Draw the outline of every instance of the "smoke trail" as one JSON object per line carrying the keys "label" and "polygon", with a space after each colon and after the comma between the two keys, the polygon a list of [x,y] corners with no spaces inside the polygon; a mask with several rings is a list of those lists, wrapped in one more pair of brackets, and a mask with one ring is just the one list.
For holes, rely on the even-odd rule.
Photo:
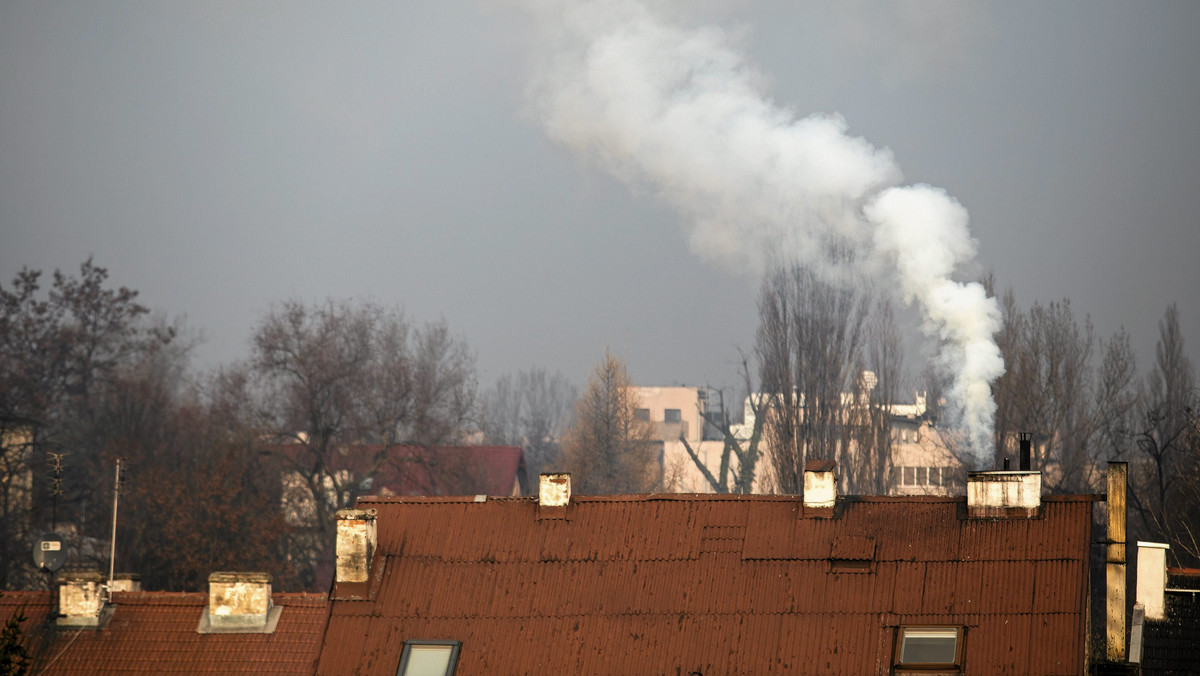
{"label": "smoke trail", "polygon": [[[761,77],[717,27],[686,29],[668,24],[637,1],[526,0],[542,41],[530,94],[550,137],[596,160],[610,173],[633,185],[653,185],[689,222],[690,245],[698,254],[736,269],[761,268],[765,246],[782,247],[798,262],[832,278],[867,274],[921,308],[925,332],[943,345],[937,362],[953,378],[950,394],[980,465],[990,445],[994,408],[988,384],[1004,370],[993,336],[999,325],[999,310],[979,285],[954,282],[950,276],[976,254],[963,207],[939,190],[926,186],[896,187],[902,176],[890,153],[849,134],[840,115],[798,116],[765,96]],[[851,246],[856,253],[851,262],[831,263],[824,252],[832,241]]]}

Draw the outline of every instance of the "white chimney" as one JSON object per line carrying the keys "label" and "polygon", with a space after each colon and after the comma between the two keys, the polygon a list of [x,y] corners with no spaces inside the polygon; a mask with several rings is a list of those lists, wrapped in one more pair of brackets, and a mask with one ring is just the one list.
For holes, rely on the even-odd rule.
{"label": "white chimney", "polygon": [[134,573],[116,573],[112,581],[109,586],[111,592],[137,592],[141,591],[141,575]]}
{"label": "white chimney", "polygon": [[56,624],[63,626],[101,628],[112,614],[112,608],[106,606],[103,585],[104,579],[100,571],[72,571],[60,573],[58,577],[59,586],[59,616]]}
{"label": "white chimney", "polygon": [[1007,517],[1023,517],[1030,518],[1035,517],[1040,506],[1041,484],[1041,473],[1036,471],[987,471],[983,472],[969,472],[967,478],[967,496],[968,516],[972,518]]}
{"label": "white chimney", "polygon": [[565,507],[570,503],[571,491],[570,474],[566,473],[558,474],[540,474],[539,479],[539,507]]}
{"label": "white chimney", "polygon": [[202,615],[197,631],[201,633],[272,633],[282,610],[272,604],[271,574],[260,572],[215,572],[209,575],[208,605]]}
{"label": "white chimney", "polygon": [[1144,605],[1146,620],[1165,620],[1165,592],[1167,580],[1166,565],[1166,552],[1171,547],[1167,544],[1139,541],[1136,583],[1136,603]]}
{"label": "white chimney", "polygon": [[376,525],[377,509],[339,509],[337,513],[336,568],[336,583],[366,583],[369,579],[371,562],[377,546],[377,536]]}
{"label": "white chimney", "polygon": [[805,507],[820,509],[832,508],[836,505],[837,491],[837,483],[835,471],[835,463],[830,460],[811,460],[806,463],[803,479],[803,502]]}

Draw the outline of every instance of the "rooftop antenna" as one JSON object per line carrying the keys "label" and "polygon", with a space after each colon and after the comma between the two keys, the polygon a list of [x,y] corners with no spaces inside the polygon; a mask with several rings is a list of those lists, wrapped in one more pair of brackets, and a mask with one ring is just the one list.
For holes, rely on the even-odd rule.
{"label": "rooftop antenna", "polygon": [[116,461],[113,502],[112,533],[110,547],[110,566],[108,579],[105,585],[106,595],[111,599],[111,586],[115,570],[115,540],[120,489],[121,485],[121,463],[122,459],[119,456]]}
{"label": "rooftop antenna", "polygon": [[50,532],[56,531],[57,513],[57,501],[62,492],[62,482],[63,460],[65,453],[57,453],[48,451],[51,474],[52,520]]}

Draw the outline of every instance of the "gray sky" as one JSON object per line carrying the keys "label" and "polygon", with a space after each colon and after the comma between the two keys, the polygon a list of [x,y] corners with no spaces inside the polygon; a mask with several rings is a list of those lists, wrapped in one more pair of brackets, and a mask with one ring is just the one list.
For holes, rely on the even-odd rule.
{"label": "gray sky", "polygon": [[[545,138],[527,103],[523,16],[496,3],[452,0],[431,3],[203,2],[1,2],[0,6],[0,277],[6,284],[21,266],[74,270],[89,254],[154,309],[181,316],[207,336],[196,359],[204,367],[245,356],[252,324],[275,300],[356,297],[402,306],[417,319],[444,318],[478,353],[482,380],[537,364],[582,382],[607,346],[627,359],[633,378],[643,384],[730,383],[738,350],[753,346],[756,281],[704,263],[690,253],[680,219],[649,190],[634,192]],[[1123,324],[1130,330],[1145,373],[1166,304],[1179,302],[1190,355],[1200,354],[1200,222],[1196,209],[1200,184],[1200,2],[1110,3],[889,3],[704,2],[694,18],[742,30],[741,44],[769,79],[772,98],[801,116],[820,111],[844,114],[852,133],[893,151],[907,181],[941,185],[969,209],[980,260],[1025,303],[1066,297],[1106,335]]]}

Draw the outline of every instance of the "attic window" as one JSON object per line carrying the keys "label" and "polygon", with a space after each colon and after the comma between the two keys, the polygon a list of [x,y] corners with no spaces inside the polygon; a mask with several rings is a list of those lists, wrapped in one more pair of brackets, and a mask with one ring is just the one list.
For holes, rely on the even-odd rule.
{"label": "attic window", "polygon": [[903,626],[898,629],[895,667],[902,669],[948,669],[959,670],[962,664],[962,626]]}
{"label": "attic window", "polygon": [[452,676],[455,671],[461,645],[461,641],[429,640],[406,641],[396,676]]}

